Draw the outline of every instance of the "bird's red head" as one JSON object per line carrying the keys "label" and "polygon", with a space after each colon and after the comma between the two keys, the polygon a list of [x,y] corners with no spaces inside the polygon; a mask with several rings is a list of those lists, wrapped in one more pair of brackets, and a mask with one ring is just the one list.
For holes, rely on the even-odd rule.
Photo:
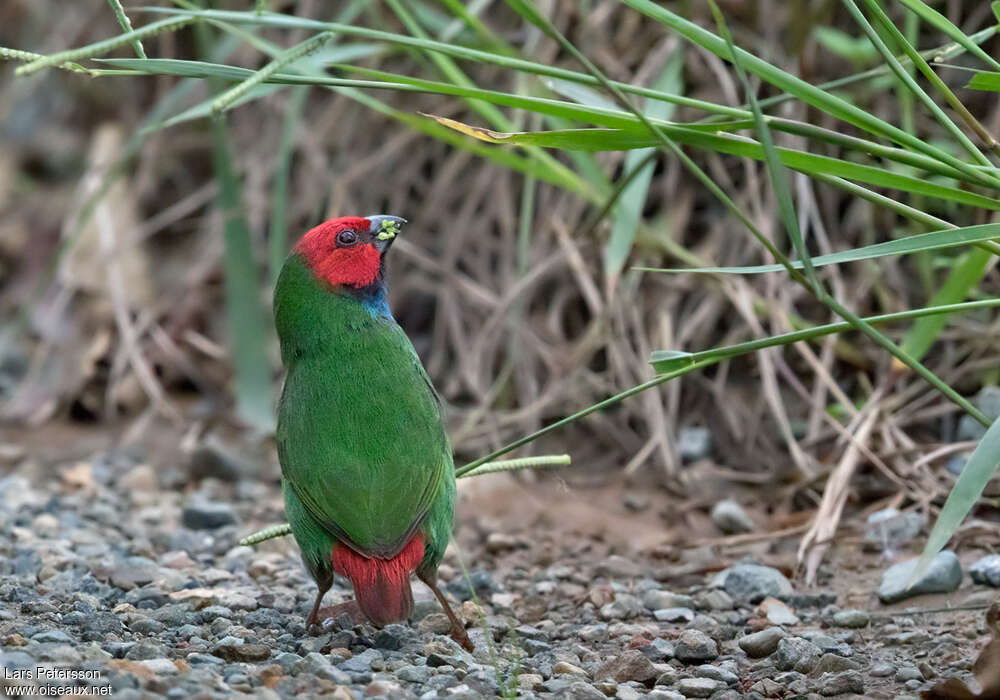
{"label": "bird's red head", "polygon": [[327,221],[308,231],[294,247],[294,251],[302,255],[312,272],[319,278],[334,286],[361,288],[371,285],[380,277],[383,258],[405,220],[395,216],[380,215],[367,217],[341,217]]}

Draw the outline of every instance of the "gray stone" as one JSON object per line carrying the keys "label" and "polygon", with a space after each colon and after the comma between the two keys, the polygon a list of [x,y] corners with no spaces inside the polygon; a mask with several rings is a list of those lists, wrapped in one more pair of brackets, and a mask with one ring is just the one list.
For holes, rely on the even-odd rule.
{"label": "gray stone", "polygon": [[246,644],[235,641],[233,637],[227,637],[211,648],[211,653],[230,662],[254,662],[267,660],[270,656],[270,648],[264,644]]}
{"label": "gray stone", "polygon": [[684,700],[684,695],[674,691],[656,688],[646,695],[647,700]]}
{"label": "gray stone", "polygon": [[881,662],[877,662],[872,664],[869,670],[869,675],[880,678],[892,676],[896,668],[892,664]]}
{"label": "gray stone", "polygon": [[199,497],[193,497],[185,505],[182,512],[182,521],[184,526],[193,530],[202,530],[215,529],[229,525],[236,524],[238,520],[233,509],[229,504],[213,502]]}
{"label": "gray stone", "polygon": [[774,568],[752,564],[737,564],[719,573],[713,581],[713,585],[723,589],[728,594],[739,600],[748,600],[752,602],[756,602],[766,597],[776,597],[792,595],[793,589],[788,580],[781,572]]}
{"label": "gray stone", "polygon": [[800,637],[787,637],[780,640],[772,659],[776,667],[782,671],[794,671],[805,674],[813,670],[819,661],[822,651],[811,642]]}
{"label": "gray stone", "polygon": [[693,672],[696,677],[713,679],[731,686],[736,685],[739,681],[739,676],[735,673],[719,666],[706,664],[697,667]]}
{"label": "gray stone", "polygon": [[146,585],[161,578],[163,573],[161,568],[156,562],[144,557],[133,556],[117,562],[111,572],[110,579],[112,584],[124,590],[129,590]]}
{"label": "gray stone", "polygon": [[606,679],[611,679],[617,682],[636,681],[643,683],[654,680],[658,674],[651,661],[638,650],[632,649],[624,652],[600,666],[594,674],[594,678],[599,680]]}
{"label": "gray stone", "polygon": [[691,596],[683,595],[664,590],[656,589],[646,590],[642,595],[642,601],[646,608],[653,611],[662,609],[677,608],[695,608],[695,601]]}
{"label": "gray stone", "polygon": [[556,695],[557,698],[575,699],[579,698],[583,700],[606,700],[606,696],[592,685],[582,681],[576,681],[571,683],[561,692]]}
{"label": "gray stone", "polygon": [[786,637],[786,633],[779,627],[769,627],[758,632],[747,635],[739,639],[738,644],[741,649],[751,658],[760,658],[768,656],[772,654],[777,650],[779,642]]}
{"label": "gray stone", "polygon": [[755,528],[755,523],[746,513],[740,504],[733,500],[728,499],[717,502],[711,512],[712,521],[721,532],[728,534],[734,534],[752,532]]}
{"label": "gray stone", "polygon": [[[1000,387],[994,386],[989,386],[983,388],[977,395],[973,402],[986,416],[991,422],[1000,417]],[[963,415],[959,422],[957,437],[959,441],[980,441],[985,434],[986,428],[971,416]]]}
{"label": "gray stone", "polygon": [[893,551],[899,549],[916,538],[925,524],[925,518],[922,512],[916,511],[901,512],[893,508],[874,512],[867,518],[866,541],[879,544],[885,551]]}
{"label": "gray stone", "polygon": [[59,630],[49,630],[37,633],[30,638],[35,641],[41,643],[56,643],[73,644],[75,640],[63,631]]}
{"label": "gray stone", "polygon": [[982,557],[973,564],[970,569],[970,573],[972,580],[976,583],[983,585],[988,585],[994,587],[1000,587],[1000,555],[994,554]]}
{"label": "gray stone", "polygon": [[905,682],[913,680],[922,681],[924,680],[923,675],[919,669],[914,666],[905,665],[907,666],[901,666],[896,672],[894,677],[897,682]]}
{"label": "gray stone", "polygon": [[620,620],[629,619],[635,617],[643,612],[643,607],[638,598],[632,595],[626,594],[618,594],[614,601],[608,603],[601,607],[599,614],[602,620]]}
{"label": "gray stone", "polygon": [[923,594],[952,592],[958,588],[962,579],[962,571],[960,563],[954,553],[946,550],[941,552],[934,558],[923,577],[911,587],[906,588],[916,568],[917,558],[895,564],[885,572],[878,590],[878,597],[884,603],[893,603]]}
{"label": "gray stone", "polygon": [[341,684],[347,685],[351,684],[351,677],[344,671],[332,665],[327,658],[316,652],[311,652],[294,664],[291,671],[293,675],[309,674]]}
{"label": "gray stone", "polygon": [[825,673],[835,673],[850,670],[861,670],[860,664],[850,659],[840,655],[832,653],[825,653],[812,671],[813,676],[819,676]]}
{"label": "gray stone", "polygon": [[677,450],[682,459],[689,462],[700,460],[709,456],[712,444],[712,436],[709,428],[698,426],[688,426],[680,429],[677,438]]}
{"label": "gray stone", "polygon": [[689,622],[694,619],[695,615],[694,610],[684,607],[659,609],[654,611],[655,620],[673,623],[680,623]]}
{"label": "gray stone", "polygon": [[372,671],[372,662],[377,659],[382,660],[382,653],[375,649],[367,649],[362,653],[355,655],[339,664],[339,668],[350,673],[360,673]]}
{"label": "gray stone", "polygon": [[640,651],[654,662],[659,662],[671,659],[675,654],[675,649],[673,644],[668,640],[661,638],[656,638],[648,645],[640,647]]}
{"label": "gray stone", "polygon": [[820,676],[815,685],[817,692],[824,696],[833,696],[851,693],[860,695],[864,694],[864,681],[860,672],[851,670],[835,673],[826,673]]}
{"label": "gray stone", "polygon": [[870,616],[867,611],[856,609],[849,609],[836,612],[832,619],[836,626],[853,629],[858,629],[867,627],[870,622]]}
{"label": "gray stone", "polygon": [[700,663],[714,660],[719,656],[717,643],[706,634],[697,630],[688,629],[684,631],[675,643],[675,657],[685,663]]}
{"label": "gray stone", "polygon": [[691,698],[709,698],[717,691],[725,689],[726,685],[720,681],[709,678],[686,678],[680,680],[677,684],[678,689],[684,697]]}
{"label": "gray stone", "polygon": [[[421,666],[411,665],[402,667],[396,671],[396,676],[402,680],[421,684],[426,683],[433,671],[427,666]],[[541,681],[541,677],[539,677],[539,682]]]}

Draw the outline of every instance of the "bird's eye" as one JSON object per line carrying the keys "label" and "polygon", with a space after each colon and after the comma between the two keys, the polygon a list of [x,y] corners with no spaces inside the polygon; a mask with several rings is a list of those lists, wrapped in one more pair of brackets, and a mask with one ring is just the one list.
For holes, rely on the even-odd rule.
{"label": "bird's eye", "polygon": [[358,241],[358,236],[356,232],[352,230],[344,230],[337,234],[337,243],[341,246],[349,246],[354,244]]}

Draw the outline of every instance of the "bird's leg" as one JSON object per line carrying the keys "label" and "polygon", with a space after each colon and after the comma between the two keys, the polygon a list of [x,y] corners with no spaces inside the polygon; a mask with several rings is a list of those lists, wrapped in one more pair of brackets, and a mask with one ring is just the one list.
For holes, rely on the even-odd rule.
{"label": "bird's leg", "polygon": [[451,636],[457,642],[464,648],[470,652],[474,651],[474,647],[468,636],[464,626],[458,619],[447,600],[439,588],[436,581],[436,576],[434,573],[424,574],[418,571],[417,574],[419,579],[425,583],[432,591],[444,610],[452,625]]}
{"label": "bird's leg", "polygon": [[312,609],[306,620],[306,626],[307,630],[312,630],[313,626],[316,625],[319,611],[323,598],[332,586],[332,576],[328,579],[322,580],[317,580],[318,592]]}

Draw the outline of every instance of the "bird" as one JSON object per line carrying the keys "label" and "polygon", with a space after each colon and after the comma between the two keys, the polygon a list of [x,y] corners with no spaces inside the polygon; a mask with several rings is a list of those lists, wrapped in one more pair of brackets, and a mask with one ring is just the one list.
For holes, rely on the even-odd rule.
{"label": "bird", "polygon": [[411,342],[390,311],[385,258],[406,220],[395,215],[337,217],[308,230],[293,247],[275,283],[273,311],[286,376],[277,408],[276,439],[287,519],[306,567],[318,587],[316,598],[306,622],[308,630],[317,630],[323,599],[337,574],[351,582],[355,597],[349,606],[377,626],[406,620],[414,609],[410,575],[414,574],[432,590],[450,620],[452,637],[469,651],[473,648],[465,630],[438,586],[437,573],[453,529],[456,487],[452,450],[445,426],[442,402]]}

